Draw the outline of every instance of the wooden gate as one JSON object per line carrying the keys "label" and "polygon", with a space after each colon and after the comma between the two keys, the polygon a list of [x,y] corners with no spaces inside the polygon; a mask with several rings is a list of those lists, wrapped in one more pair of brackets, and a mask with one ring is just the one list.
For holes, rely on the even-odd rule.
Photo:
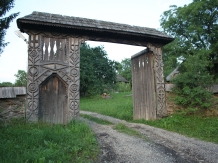
{"label": "wooden gate", "polygon": [[132,59],[132,78],[134,106],[133,112],[134,114],[134,119],[147,119],[145,120],[152,119],[156,119],[156,105],[154,77],[154,69],[153,71],[154,63],[154,57],[151,52],[146,53],[146,49],[145,51],[138,55],[133,56]]}
{"label": "wooden gate", "polygon": [[66,83],[64,83],[58,75],[54,74],[51,75],[51,76],[46,79],[40,86],[39,111],[39,117],[41,121],[46,122],[53,123],[58,124],[56,123],[66,124],[67,120],[67,96],[68,92],[67,91],[67,87]]}
{"label": "wooden gate", "polygon": [[[134,111],[134,118],[156,119],[155,116],[162,117],[166,115],[165,95],[164,88],[162,61],[162,47],[173,40],[173,38],[155,29],[103,21],[48,13],[34,11],[32,14],[17,19],[17,25],[21,32],[25,32],[29,35],[28,46],[28,65],[27,88],[27,97],[26,116],[29,121],[38,121],[39,119],[53,123],[58,123],[63,121],[67,123],[79,115],[79,110],[80,96],[79,92],[80,80],[80,46],[85,40],[108,42],[126,44],[147,47],[152,53],[147,54],[138,58],[135,62],[134,77],[133,85],[134,93],[134,105],[140,108],[139,112]],[[67,103],[64,96],[67,95]],[[61,111],[61,116],[57,116]],[[56,95],[56,87],[58,91]],[[153,71],[151,66],[154,66]],[[149,75],[149,73],[155,73]]]}

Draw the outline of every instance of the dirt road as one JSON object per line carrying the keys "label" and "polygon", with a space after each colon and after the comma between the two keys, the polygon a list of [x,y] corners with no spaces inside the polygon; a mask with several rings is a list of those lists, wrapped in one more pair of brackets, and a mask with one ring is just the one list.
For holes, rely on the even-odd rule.
{"label": "dirt road", "polygon": [[101,154],[99,158],[98,162],[105,163],[195,163],[199,162],[218,163],[218,144],[206,142],[192,138],[189,138],[179,134],[167,131],[142,124],[128,123],[128,122],[99,114],[90,112],[81,111],[81,114],[86,114],[109,121],[115,124],[120,123],[124,124],[128,127],[137,131],[147,137],[147,140],[143,140],[143,139],[121,133],[113,129],[112,125],[103,125],[81,118],[83,120],[87,122],[96,134],[98,141],[101,146]]}

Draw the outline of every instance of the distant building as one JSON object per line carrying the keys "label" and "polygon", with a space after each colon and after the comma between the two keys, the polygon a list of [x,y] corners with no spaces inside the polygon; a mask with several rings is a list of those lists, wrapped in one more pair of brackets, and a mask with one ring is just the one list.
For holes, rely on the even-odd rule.
{"label": "distant building", "polygon": [[118,74],[116,77],[116,82],[120,82],[129,83],[129,81],[125,79],[125,78]]}
{"label": "distant building", "polygon": [[0,87],[0,99],[5,98],[15,98],[19,95],[26,95],[26,87]]}

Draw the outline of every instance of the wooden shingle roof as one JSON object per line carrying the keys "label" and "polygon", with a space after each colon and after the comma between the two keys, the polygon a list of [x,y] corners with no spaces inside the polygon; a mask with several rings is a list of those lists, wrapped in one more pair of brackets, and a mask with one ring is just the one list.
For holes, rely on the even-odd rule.
{"label": "wooden shingle roof", "polygon": [[118,74],[116,77],[116,81],[118,82],[122,82],[129,83],[129,81],[127,80],[122,76]]}
{"label": "wooden shingle roof", "polygon": [[17,95],[26,95],[26,87],[0,87],[0,99],[3,98],[16,98]]}
{"label": "wooden shingle roof", "polygon": [[[124,43],[130,44],[134,45],[134,41],[136,42],[135,45],[138,45],[137,42],[142,42],[142,44],[148,43],[148,42],[152,43],[156,43],[165,45],[173,40],[173,38],[157,30],[156,29],[129,25],[97,20],[77,17],[54,14],[34,11],[32,14],[25,16],[21,18],[17,19],[17,23],[18,27],[22,32],[25,30],[34,30],[55,32],[66,33],[74,34],[88,37],[89,40],[99,41],[116,42],[120,42],[125,39]],[[112,40],[116,39],[117,41]]]}

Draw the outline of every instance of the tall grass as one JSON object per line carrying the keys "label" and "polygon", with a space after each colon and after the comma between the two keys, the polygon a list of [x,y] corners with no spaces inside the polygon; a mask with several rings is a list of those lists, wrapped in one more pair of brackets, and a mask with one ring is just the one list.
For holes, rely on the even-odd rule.
{"label": "tall grass", "polygon": [[51,125],[43,123],[27,123],[22,119],[18,120],[15,120],[11,122],[3,123],[0,126],[0,157],[1,163],[33,163],[62,162],[67,163],[76,162],[90,162],[96,159],[99,151],[97,143],[94,134],[91,130],[86,124],[79,121],[75,120],[65,126],[61,125]]}

